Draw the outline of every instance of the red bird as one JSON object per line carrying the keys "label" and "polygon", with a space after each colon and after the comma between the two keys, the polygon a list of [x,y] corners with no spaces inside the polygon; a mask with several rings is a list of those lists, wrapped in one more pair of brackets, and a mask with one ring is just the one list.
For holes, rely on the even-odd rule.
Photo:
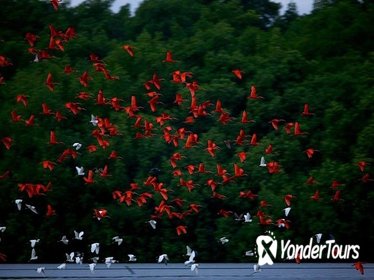
{"label": "red bird", "polygon": [[279,123],[282,121],[286,121],[282,119],[272,119],[270,122],[272,126],[274,129],[274,130],[278,130],[279,128]]}
{"label": "red bird", "polygon": [[241,123],[248,123],[252,122],[252,123],[256,121],[252,120],[249,120],[248,118],[248,114],[245,110],[244,112],[243,110],[241,118]]}
{"label": "red bird", "polygon": [[261,99],[264,97],[257,95],[257,91],[255,85],[252,85],[250,89],[250,95],[247,97],[250,99]]}
{"label": "red bird", "polygon": [[45,81],[45,85],[47,86],[50,91],[54,91],[55,85],[56,83],[53,82],[53,77],[51,73],[49,72]]}
{"label": "red bird", "polygon": [[302,116],[309,116],[314,115],[314,113],[310,113],[309,110],[309,106],[308,104],[304,104],[304,109],[302,113],[301,112]]}
{"label": "red bird", "polygon": [[319,190],[314,191],[316,192],[311,196],[311,199],[315,201],[319,201],[320,199],[320,194]]}
{"label": "red bird", "polygon": [[268,172],[271,174],[279,173],[280,169],[280,166],[278,162],[273,162],[275,161],[267,163]]}
{"label": "red bird", "polygon": [[336,202],[342,200],[341,197],[341,191],[339,190],[337,190],[333,196],[331,200],[334,202]]}
{"label": "red bird", "polygon": [[182,225],[180,225],[176,227],[177,234],[178,236],[182,234],[186,234],[187,232],[186,226]]}
{"label": "red bird", "polygon": [[208,140],[208,144],[207,145],[208,147],[206,149],[211,156],[214,157],[215,157],[215,151],[219,148],[212,140]]}
{"label": "red bird", "polygon": [[72,66],[68,65],[67,64],[64,68],[64,73],[69,75],[70,74],[74,71],[73,70]]}
{"label": "red bird", "polygon": [[107,217],[108,212],[107,210],[103,208],[98,208],[100,209],[94,209],[94,217],[98,219],[99,220],[100,220]]}
{"label": "red bird", "polygon": [[44,160],[43,162],[42,160],[42,165],[44,169],[49,169],[51,171],[53,170],[56,164],[56,163],[53,162],[48,160]]}
{"label": "red bird", "polygon": [[243,75],[243,71],[239,69],[235,69],[231,71],[233,72],[232,73],[240,80],[243,78],[242,73]]}
{"label": "red bird", "polygon": [[17,114],[16,111],[13,110],[11,113],[11,116],[12,122],[18,122],[22,120],[22,116]]}
{"label": "red bird", "polygon": [[91,80],[93,79],[89,76],[87,71],[86,71],[84,72],[83,72],[79,79],[81,85],[85,87],[88,87],[89,80]]}
{"label": "red bird", "polygon": [[13,141],[14,140],[10,137],[3,137],[1,140],[6,149],[9,150],[11,148]]}
{"label": "red bird", "polygon": [[39,36],[36,35],[32,33],[28,32],[27,32],[25,36],[25,38],[30,46],[30,47],[34,47],[35,43],[39,37]]}
{"label": "red bird", "polygon": [[309,159],[312,158],[315,152],[319,150],[316,150],[312,148],[309,148],[305,150],[305,152],[307,156]]}
{"label": "red bird", "polygon": [[63,142],[57,142],[56,138],[55,131],[50,131],[49,144],[51,145],[55,145],[61,143]]}
{"label": "red bird", "polygon": [[83,177],[84,180],[86,184],[92,184],[94,183],[93,176],[94,178],[94,173],[91,169],[90,171],[89,169],[87,177]]}
{"label": "red bird", "polygon": [[52,115],[53,113],[51,109],[50,109],[46,103],[42,103],[42,114],[45,115]]}
{"label": "red bird", "polygon": [[266,155],[267,154],[271,154],[273,150],[273,148],[271,144],[269,144],[265,150]]}
{"label": "red bird", "polygon": [[300,128],[300,124],[297,122],[295,122],[294,127],[294,134],[295,136],[307,134],[306,132],[302,132]]}
{"label": "red bird", "polygon": [[52,217],[50,216],[56,215],[56,212],[50,204],[48,204],[47,207],[46,216],[48,217]]}
{"label": "red bird", "polygon": [[122,47],[132,58],[134,55],[134,51],[132,46],[125,44],[127,45],[123,45]]}
{"label": "red bird", "polygon": [[258,197],[258,195],[251,192],[253,191],[250,190],[246,192],[241,191],[239,194],[239,197],[242,198],[247,198],[251,200],[253,200]]}
{"label": "red bird", "polygon": [[364,270],[363,263],[359,261],[358,261],[353,264],[353,265],[356,270],[359,271],[360,274],[364,275]]}
{"label": "red bird", "polygon": [[172,56],[172,52],[171,51],[167,51],[166,54],[166,56],[164,60],[163,61],[163,62],[172,63],[176,62],[177,61],[173,60]]}
{"label": "red bird", "polygon": [[59,3],[62,1],[60,0],[50,0],[50,2],[52,5],[55,11],[57,11],[59,6]]}
{"label": "red bird", "polygon": [[251,138],[250,143],[250,145],[254,146],[258,145],[257,138],[257,137],[256,133],[254,133]]}
{"label": "red bird", "polygon": [[27,107],[28,103],[27,96],[23,95],[17,95],[16,98],[17,103],[21,103],[25,106],[23,107]]}
{"label": "red bird", "polygon": [[358,166],[361,172],[364,172],[365,168],[367,165],[368,164],[364,161],[361,161],[357,163]]}
{"label": "red bird", "polygon": [[291,200],[295,198],[295,196],[291,194],[287,194],[284,196],[284,200],[287,206],[291,206]]}
{"label": "red bird", "polygon": [[239,152],[238,155],[239,158],[241,163],[243,163],[246,159],[246,153],[242,151],[243,152]]}

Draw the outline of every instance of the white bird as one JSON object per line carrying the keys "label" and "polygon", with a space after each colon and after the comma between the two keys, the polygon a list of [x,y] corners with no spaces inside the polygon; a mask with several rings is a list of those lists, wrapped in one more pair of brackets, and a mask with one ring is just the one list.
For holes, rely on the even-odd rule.
{"label": "white bird", "polygon": [[315,233],[316,240],[319,245],[320,242],[322,237],[322,233],[317,233],[316,235]]}
{"label": "white bird", "polygon": [[77,176],[84,176],[85,174],[84,167],[83,166],[79,167],[80,166],[75,166],[76,172],[77,172]]}
{"label": "white bird", "polygon": [[15,202],[16,205],[18,210],[21,211],[22,207],[22,204],[23,200],[21,199],[16,199]]}
{"label": "white bird", "polygon": [[149,220],[148,222],[153,229],[156,229],[157,221],[153,220]]}
{"label": "white bird", "polygon": [[75,254],[76,253],[72,252],[69,254],[65,253],[66,257],[66,261],[69,262],[74,262],[74,258],[73,260]]}
{"label": "white bird", "polygon": [[235,217],[235,220],[238,221],[242,221],[243,219],[243,214],[238,215],[237,213],[234,213]]}
{"label": "white bird", "polygon": [[40,61],[39,58],[38,54],[35,54],[35,58],[34,58],[33,62],[38,63]]}
{"label": "white bird", "polygon": [[260,265],[256,264],[254,264],[253,267],[254,272],[260,272],[261,270],[261,269]]}
{"label": "white bird", "polygon": [[186,246],[186,255],[189,256],[192,254],[192,250],[187,244]]}
{"label": "white bird", "polygon": [[107,268],[111,268],[110,267],[112,263],[116,263],[117,261],[113,259],[115,258],[111,257],[106,257],[104,263],[106,264]]}
{"label": "white bird", "polygon": [[99,261],[99,257],[97,256],[95,256],[91,258],[92,262],[97,263]]}
{"label": "white bird", "polygon": [[78,264],[82,264],[83,262],[83,257],[79,256],[76,256],[75,259],[75,263]]}
{"label": "white bird", "polygon": [[36,244],[37,243],[41,240],[39,239],[34,239],[30,240],[31,249],[32,248],[34,248]]}
{"label": "white bird", "polygon": [[191,265],[191,271],[195,271],[196,274],[198,274],[198,268],[199,264],[195,263]]}
{"label": "white bird", "polygon": [[0,226],[0,232],[3,232],[1,233],[5,232],[6,228],[6,226]]}
{"label": "white bird", "polygon": [[36,269],[37,273],[45,275],[45,267],[39,267]]}
{"label": "white bird", "polygon": [[225,237],[221,237],[220,240],[221,244],[225,244],[229,242],[229,241],[230,240]]}
{"label": "white bird", "polygon": [[25,204],[26,208],[33,212],[34,214],[38,214],[38,211],[37,211],[35,206],[29,204]]}
{"label": "white bird", "polygon": [[74,239],[81,240],[83,240],[84,231],[82,231],[78,232],[74,230]]}
{"label": "white bird", "polygon": [[76,149],[74,150],[79,150],[82,146],[82,144],[78,142],[73,143],[72,146]]}
{"label": "white bird", "polygon": [[122,243],[123,242],[123,238],[120,238],[119,236],[115,236],[112,238],[113,242],[117,243],[117,244],[119,247]]}
{"label": "white bird", "polygon": [[251,216],[249,212],[248,211],[245,215],[244,213],[244,222],[247,223],[252,222]]}
{"label": "white bird", "polygon": [[31,253],[30,261],[37,260],[38,259],[38,255],[37,257],[36,252],[34,248],[32,248]]}
{"label": "white bird", "polygon": [[288,216],[291,210],[291,207],[286,207],[288,208],[284,208],[283,210],[286,217]]}
{"label": "white bird", "polygon": [[91,272],[91,273],[95,273],[94,272],[96,265],[96,263],[91,263],[89,264],[89,268]]}
{"label": "white bird", "polygon": [[167,254],[161,254],[158,258],[158,263],[165,263],[166,266],[169,259]]}
{"label": "white bird", "polygon": [[98,122],[98,121],[97,117],[91,114],[91,118],[90,122],[93,126],[97,126]]}
{"label": "white bird", "polygon": [[194,259],[196,255],[195,251],[192,251],[190,255],[188,260],[183,263],[186,265],[191,265],[196,262],[195,261]]}
{"label": "white bird", "polygon": [[254,256],[254,254],[252,250],[249,250],[245,252],[245,256],[251,256],[249,257]]}
{"label": "white bird", "polygon": [[261,156],[260,162],[259,166],[262,167],[266,167],[267,166],[264,156]]}
{"label": "white bird", "polygon": [[68,245],[69,241],[66,236],[65,234],[64,236],[62,236],[61,240],[58,241],[62,242],[64,245]]}
{"label": "white bird", "polygon": [[66,263],[64,263],[60,264],[58,267],[57,265],[57,269],[62,270],[60,269],[65,269],[66,267]]}
{"label": "white bird", "polygon": [[90,247],[91,247],[91,253],[92,253],[96,252],[94,253],[99,254],[100,246],[100,244],[96,242],[97,243],[92,243]]}
{"label": "white bird", "polygon": [[137,260],[136,256],[132,254],[128,254],[129,260],[129,262],[136,262]]}

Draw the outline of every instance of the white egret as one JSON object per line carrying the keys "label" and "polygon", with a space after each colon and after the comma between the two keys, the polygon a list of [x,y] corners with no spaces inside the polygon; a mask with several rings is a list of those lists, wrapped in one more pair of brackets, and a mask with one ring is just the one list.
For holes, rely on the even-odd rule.
{"label": "white egret", "polygon": [[132,254],[128,254],[129,260],[129,262],[136,262],[137,260],[136,256]]}
{"label": "white egret", "polygon": [[97,243],[93,243],[90,245],[91,249],[90,248],[91,252],[92,253],[96,252],[94,253],[99,254],[100,246],[100,244],[96,242]]}
{"label": "white egret", "polygon": [[23,200],[21,199],[16,199],[15,202],[16,205],[18,210],[21,211],[22,207],[22,204]]}
{"label": "white egret", "polygon": [[166,266],[169,260],[168,255],[166,254],[161,254],[158,258],[158,263],[164,263]]}
{"label": "white egret", "polygon": [[82,231],[78,232],[74,230],[74,239],[81,240],[83,240],[84,231]]}

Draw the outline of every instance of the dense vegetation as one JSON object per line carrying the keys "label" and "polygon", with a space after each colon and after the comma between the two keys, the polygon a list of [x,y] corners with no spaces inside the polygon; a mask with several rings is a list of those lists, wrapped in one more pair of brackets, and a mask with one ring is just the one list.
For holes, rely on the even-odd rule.
{"label": "dense vegetation", "polygon": [[[30,258],[30,239],[40,239],[35,248],[41,262],[62,262],[70,251],[84,251],[86,261],[95,254],[89,251],[89,243],[101,242],[100,258],[111,255],[121,261],[128,261],[127,254],[134,253],[140,262],[153,262],[158,254],[167,253],[172,261],[185,261],[185,244],[198,251],[198,261],[255,261],[255,257],[244,256],[245,251],[254,249],[257,236],[268,229],[278,237],[305,244],[317,233],[323,233],[323,241],[333,235],[338,244],[360,244],[360,260],[373,261],[369,249],[374,247],[374,226],[369,215],[374,212],[373,161],[374,118],[373,63],[374,5],[369,1],[341,0],[317,1],[312,14],[299,17],[296,5],[290,4],[285,15],[279,15],[279,5],[266,0],[196,1],[170,0],[145,0],[132,17],[128,5],[115,14],[110,10],[111,0],[90,0],[73,9],[62,1],[56,11],[48,1],[28,0],[2,0],[0,12],[0,117],[0,227],[7,227],[0,235],[0,251],[11,262],[27,262]],[[252,214],[252,222],[237,221],[235,214]],[[74,240],[74,230],[84,231],[83,241]],[[119,247],[111,240],[117,234],[125,239]],[[288,202],[289,197],[291,210],[287,218],[283,210]],[[85,176],[77,175],[76,168],[84,166]],[[158,222],[155,230],[147,223],[151,218]],[[70,241],[68,245],[58,242],[64,234]],[[241,70],[242,78],[233,74],[235,69]],[[268,166],[258,166],[263,156]],[[219,239],[226,236],[229,243],[222,244]],[[207,172],[197,169],[202,162]],[[175,101],[177,93],[182,99],[180,104]],[[248,114],[248,123],[243,118],[243,111]],[[228,172],[217,171],[217,164]],[[36,214],[27,207],[35,206]],[[83,144],[80,149],[72,143]],[[123,46],[131,46],[128,53]]]}

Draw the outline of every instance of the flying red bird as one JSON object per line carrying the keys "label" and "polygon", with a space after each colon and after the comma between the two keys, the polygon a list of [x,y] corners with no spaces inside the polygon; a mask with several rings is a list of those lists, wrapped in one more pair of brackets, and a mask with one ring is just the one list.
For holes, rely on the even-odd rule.
{"label": "flying red bird", "polygon": [[90,77],[87,71],[84,71],[80,77],[79,80],[81,85],[85,87],[88,87],[89,80],[92,80],[92,77]]}
{"label": "flying red bird", "polygon": [[60,4],[61,0],[50,0],[50,2],[53,7],[55,11],[57,11],[59,7],[59,2]]}
{"label": "flying red bird", "polygon": [[367,164],[365,161],[361,161],[357,163],[358,166],[361,172],[364,172],[365,168],[366,168]]}
{"label": "flying red bird", "polygon": [[314,115],[314,113],[310,113],[309,110],[309,104],[304,104],[304,109],[302,113],[301,112],[302,116],[310,116]]}
{"label": "flying red bird", "polygon": [[291,200],[295,198],[295,196],[291,194],[287,194],[284,196],[284,200],[287,206],[291,206]]}
{"label": "flying red bird", "polygon": [[243,77],[243,75],[241,74],[245,73],[241,70],[239,69],[236,69],[232,70],[232,72],[240,81]]}
{"label": "flying red bird", "polygon": [[356,270],[362,275],[364,275],[364,267],[362,262],[358,261],[353,264],[353,265]]}
{"label": "flying red bird", "polygon": [[25,106],[23,107],[27,107],[28,103],[28,97],[24,95],[20,95],[22,94],[16,96],[16,101],[17,103],[21,103]]}
{"label": "flying red bird", "polygon": [[319,201],[320,199],[320,194],[319,190],[314,191],[316,192],[311,196],[311,199],[315,201]]}
{"label": "flying red bird", "polygon": [[261,99],[264,97],[257,95],[257,91],[255,85],[252,85],[250,89],[250,95],[247,97],[250,99]]}
{"label": "flying red bird", "polygon": [[134,51],[132,46],[126,44],[121,47],[132,57],[134,56]]}
{"label": "flying red bird", "polygon": [[53,77],[51,73],[49,72],[45,81],[45,84],[50,91],[54,91],[54,90],[56,83],[53,82]]}
{"label": "flying red bird", "polygon": [[13,139],[10,137],[3,137],[1,140],[6,149],[9,150],[11,147],[13,143]]}
{"label": "flying red bird", "polygon": [[309,159],[312,158],[315,152],[319,150],[316,150],[312,148],[309,148],[305,150],[305,152],[307,156]]}
{"label": "flying red bird", "polygon": [[93,170],[89,170],[88,173],[87,177],[83,177],[83,181],[84,180],[86,184],[93,184],[94,182],[94,178],[93,180],[94,174]]}
{"label": "flying red bird", "polygon": [[163,62],[172,63],[176,62],[177,61],[173,60],[172,53],[171,51],[167,51],[166,54],[166,56],[164,60],[163,61]]}

